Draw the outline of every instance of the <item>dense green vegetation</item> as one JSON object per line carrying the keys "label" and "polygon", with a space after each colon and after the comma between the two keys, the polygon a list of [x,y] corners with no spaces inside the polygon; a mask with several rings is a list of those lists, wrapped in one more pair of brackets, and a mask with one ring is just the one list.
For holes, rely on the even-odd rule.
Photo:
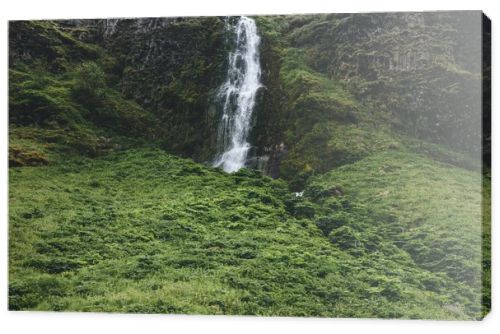
{"label": "dense green vegetation", "polygon": [[[133,101],[124,99],[118,91],[108,84],[106,74],[103,69],[107,56],[97,47],[82,43],[50,22],[16,22],[13,28],[19,41],[11,37],[10,47],[11,65],[9,71],[9,162],[11,166],[38,165],[56,161],[61,154],[80,154],[91,156],[102,154],[114,148],[132,146],[135,142],[156,139],[162,131],[158,126],[155,116]],[[16,58],[23,54],[25,58],[28,51],[16,50],[17,46],[30,49],[31,54],[28,59]]]}
{"label": "dense green vegetation", "polygon": [[[296,197],[287,190],[286,183],[245,170],[232,175],[166,154],[159,150],[143,149],[108,155],[98,159],[77,159],[56,167],[28,167],[10,169],[11,232],[10,257],[11,265],[10,308],[17,309],[237,314],[433,318],[468,318],[477,314],[477,294],[459,277],[453,280],[444,272],[433,273],[397,245],[399,229],[410,224],[405,217],[398,221],[382,210],[374,211],[346,196],[322,195],[331,185],[327,176],[307,190],[313,202]],[[451,198],[450,204],[475,220],[475,202],[463,209]],[[398,166],[418,161],[418,156],[399,154]],[[431,165],[429,172],[437,170],[441,176],[435,183],[442,182],[449,168]],[[460,172],[453,181],[471,183],[472,173]],[[396,177],[392,175],[380,184],[392,190],[400,187],[390,182]],[[445,233],[446,223],[435,225],[421,226]],[[424,235],[422,247],[432,251],[431,241]],[[478,261],[470,261],[472,275],[477,274]],[[460,188],[460,183],[442,191],[450,193]],[[479,200],[479,193],[460,194]],[[393,167],[388,172],[413,173]],[[356,171],[342,170],[345,175],[355,176]],[[379,218],[391,222],[387,227],[379,223]],[[471,248],[473,255],[478,257],[478,250]],[[391,238],[387,238],[387,229],[392,230]],[[365,162],[377,165],[381,160]],[[414,201],[423,201],[416,193]]]}
{"label": "dense green vegetation", "polygon": [[[260,94],[251,139],[256,155],[270,157],[263,171],[244,169],[230,175],[206,165],[213,156],[217,122],[214,94],[222,80],[228,48],[224,18],[183,18],[167,19],[11,22],[9,35],[9,308],[13,310],[52,310],[304,316],[457,319],[481,319],[490,309],[490,175],[488,165],[481,165],[480,116],[474,113],[480,69],[467,61],[475,56],[476,48],[463,42],[473,33],[465,28],[476,21],[473,14],[389,14],[270,16],[256,18],[262,40],[261,55],[264,88]],[[421,98],[414,100],[414,91],[422,92]]]}

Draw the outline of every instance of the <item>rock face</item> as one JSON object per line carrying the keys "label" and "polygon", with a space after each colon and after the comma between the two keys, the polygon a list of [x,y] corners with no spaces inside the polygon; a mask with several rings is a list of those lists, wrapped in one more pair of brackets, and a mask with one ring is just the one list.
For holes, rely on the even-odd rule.
{"label": "rock face", "polygon": [[[390,137],[396,133],[442,145],[467,155],[473,159],[480,160],[481,144],[481,102],[480,78],[481,68],[480,41],[472,36],[480,36],[481,12],[396,13],[278,16],[262,18],[258,21],[263,32],[262,59],[266,82],[253,134],[257,152],[271,157],[281,156],[282,150],[278,149],[282,141],[288,152],[277,171],[267,173],[287,178],[310,170],[323,172],[331,168],[363,157],[375,147],[402,146]],[[383,134],[375,134],[379,129],[385,129]],[[348,141],[353,144],[348,147],[343,144]],[[358,142],[360,151],[356,153]]]}
{"label": "rock face", "polygon": [[91,33],[83,37],[87,42],[98,43],[114,58],[108,66],[116,85],[126,98],[132,98],[145,108],[152,111],[158,117],[162,127],[166,130],[166,135],[163,139],[166,148],[184,156],[188,156],[200,161],[206,161],[213,155],[218,117],[215,113],[214,102],[214,92],[223,80],[226,63],[227,48],[224,18],[214,17],[204,18],[161,18],[82,20],[63,22],[69,26],[90,28]]}
{"label": "rock face", "polygon": [[[480,40],[476,36],[480,36],[481,12],[463,12],[459,13],[435,12],[431,13],[389,13],[345,15],[332,15],[311,18],[291,31],[293,46],[307,49],[306,61],[311,68],[335,80],[341,80],[357,99],[366,103],[375,111],[388,113],[396,126],[420,138],[450,145],[454,148],[471,153],[478,151],[480,147],[481,127],[476,116],[481,111],[479,75],[481,71]],[[469,125],[459,123],[458,119],[470,119]]]}
{"label": "rock face", "polygon": [[[481,118],[475,117],[480,111],[480,61],[478,36],[482,14],[478,12],[440,13],[396,13],[281,16],[255,17],[259,36],[263,88],[259,90],[249,135],[251,167],[261,168],[269,175],[290,179],[294,175],[302,174],[301,178],[362,158],[375,149],[392,145],[405,147],[391,136],[398,133],[439,144],[478,159],[481,149]],[[234,22],[238,18],[202,17],[198,18],[159,18],[80,20],[31,23],[16,22],[11,30],[9,59],[12,65],[41,58],[51,72],[60,74],[85,61],[96,61],[106,76],[106,84],[127,100],[133,100],[152,115],[139,132],[148,133],[147,140],[155,140],[170,152],[204,162],[211,161],[216,153],[217,128],[221,116],[214,97],[227,72],[227,55],[232,46],[226,22]],[[385,128],[384,133],[376,133],[375,129]],[[126,133],[124,124],[120,131]]]}

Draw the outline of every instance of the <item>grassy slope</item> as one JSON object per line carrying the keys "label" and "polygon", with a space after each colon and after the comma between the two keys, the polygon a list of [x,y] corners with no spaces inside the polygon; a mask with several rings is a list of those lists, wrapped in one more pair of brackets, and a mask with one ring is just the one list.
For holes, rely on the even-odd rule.
{"label": "grassy slope", "polygon": [[[317,201],[322,204],[329,201],[321,196],[325,189],[337,189],[351,200],[353,204],[366,209],[367,217],[357,217],[345,225],[359,235],[361,245],[369,234],[363,225],[370,220],[374,233],[384,240],[390,240],[401,249],[405,250],[419,267],[438,273],[444,274],[462,286],[456,293],[466,299],[459,304],[475,312],[485,311],[480,308],[483,249],[482,250],[482,191],[480,174],[433,161],[423,156],[412,153],[394,150],[390,150],[373,155],[353,164],[344,166],[316,178],[311,183],[307,191],[312,194],[320,194]],[[347,208],[347,215],[351,214]]]}
{"label": "grassy slope", "polygon": [[[454,306],[465,298],[456,294],[459,286],[442,275],[435,275],[414,265],[410,257],[389,241],[377,251],[360,254],[326,238],[317,227],[309,202],[291,197],[284,183],[247,171],[230,175],[166,154],[159,150],[143,149],[114,154],[102,158],[78,160],[59,166],[10,168],[10,309],[111,311],[281,315],[384,317],[469,318],[476,313]],[[446,289],[425,288],[426,281],[442,281]],[[342,210],[327,210],[317,205],[316,217]]]}
{"label": "grassy slope", "polygon": [[[124,97],[114,83],[115,79],[112,70],[116,60],[100,47],[91,43],[85,43],[75,38],[72,33],[49,21],[15,21],[10,25],[9,104],[9,163],[13,166],[30,166],[57,163],[61,155],[71,154],[91,156],[99,155],[113,150],[140,145],[146,141],[150,143],[159,141],[163,132],[156,116],[133,101]],[[88,32],[83,28],[75,33]]]}
{"label": "grassy slope", "polygon": [[[282,315],[432,318],[468,319],[481,317],[479,259],[488,273],[488,233],[484,238],[484,257],[480,249],[480,176],[475,163],[462,154],[394,132],[385,114],[359,102],[338,82],[306,66],[304,50],[276,44],[282,63],[280,78],[287,95],[283,108],[284,140],[290,151],[280,168],[289,185],[246,171],[231,176],[152,149],[127,151],[93,159],[85,158],[155,142],[164,138],[153,115],[117,92],[106,69],[113,60],[100,49],[81,43],[48,23],[34,23],[33,42],[50,38],[49,54],[56,53],[55,60],[42,63],[19,60],[10,70],[10,117],[9,145],[11,166],[46,165],[10,168],[10,309],[110,311]],[[106,86],[97,106],[74,98],[78,75],[74,68],[89,59],[105,71]],[[286,187],[306,191],[305,198],[294,198]],[[484,220],[483,230],[489,231],[489,219]]]}
{"label": "grassy slope", "polygon": [[[99,106],[87,107],[83,105],[72,96],[72,88],[76,81],[69,76],[73,74],[54,75],[44,71],[33,73],[34,68],[27,68],[20,70],[10,70],[10,111],[11,117],[23,118],[17,114],[25,114],[35,118],[25,122],[11,122],[10,131],[9,163],[14,166],[38,165],[56,162],[61,154],[80,154],[90,156],[100,155],[116,148],[131,146],[135,143],[144,143],[144,137],[149,137],[158,131],[153,124],[154,117],[135,103],[124,99],[120,94],[108,87]],[[42,119],[37,122],[36,117]]]}

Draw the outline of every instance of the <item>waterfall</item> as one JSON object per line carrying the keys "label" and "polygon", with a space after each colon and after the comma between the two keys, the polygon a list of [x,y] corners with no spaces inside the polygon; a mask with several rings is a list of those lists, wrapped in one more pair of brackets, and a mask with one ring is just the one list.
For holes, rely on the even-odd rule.
{"label": "waterfall", "polygon": [[260,38],[257,33],[257,28],[254,20],[243,15],[237,22],[234,28],[235,36],[234,51],[229,53],[229,62],[227,78],[218,91],[218,97],[222,103],[222,114],[219,125],[217,141],[218,153],[213,164],[214,167],[220,167],[227,172],[234,172],[245,166],[248,152],[250,148],[248,140],[257,91],[262,86],[260,82],[261,72],[258,47],[260,42]]}

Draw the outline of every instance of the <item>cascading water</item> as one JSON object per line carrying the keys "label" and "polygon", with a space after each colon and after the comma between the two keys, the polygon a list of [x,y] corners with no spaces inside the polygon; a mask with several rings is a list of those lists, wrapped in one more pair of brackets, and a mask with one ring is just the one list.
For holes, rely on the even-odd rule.
{"label": "cascading water", "polygon": [[229,64],[226,82],[219,88],[218,96],[222,102],[222,116],[219,124],[217,142],[219,152],[213,164],[214,167],[221,167],[225,171],[230,173],[237,171],[245,165],[249,148],[248,138],[257,92],[262,86],[260,82],[261,70],[258,50],[260,39],[257,33],[257,28],[254,20],[242,15],[234,28],[235,32],[235,50],[229,53]]}

